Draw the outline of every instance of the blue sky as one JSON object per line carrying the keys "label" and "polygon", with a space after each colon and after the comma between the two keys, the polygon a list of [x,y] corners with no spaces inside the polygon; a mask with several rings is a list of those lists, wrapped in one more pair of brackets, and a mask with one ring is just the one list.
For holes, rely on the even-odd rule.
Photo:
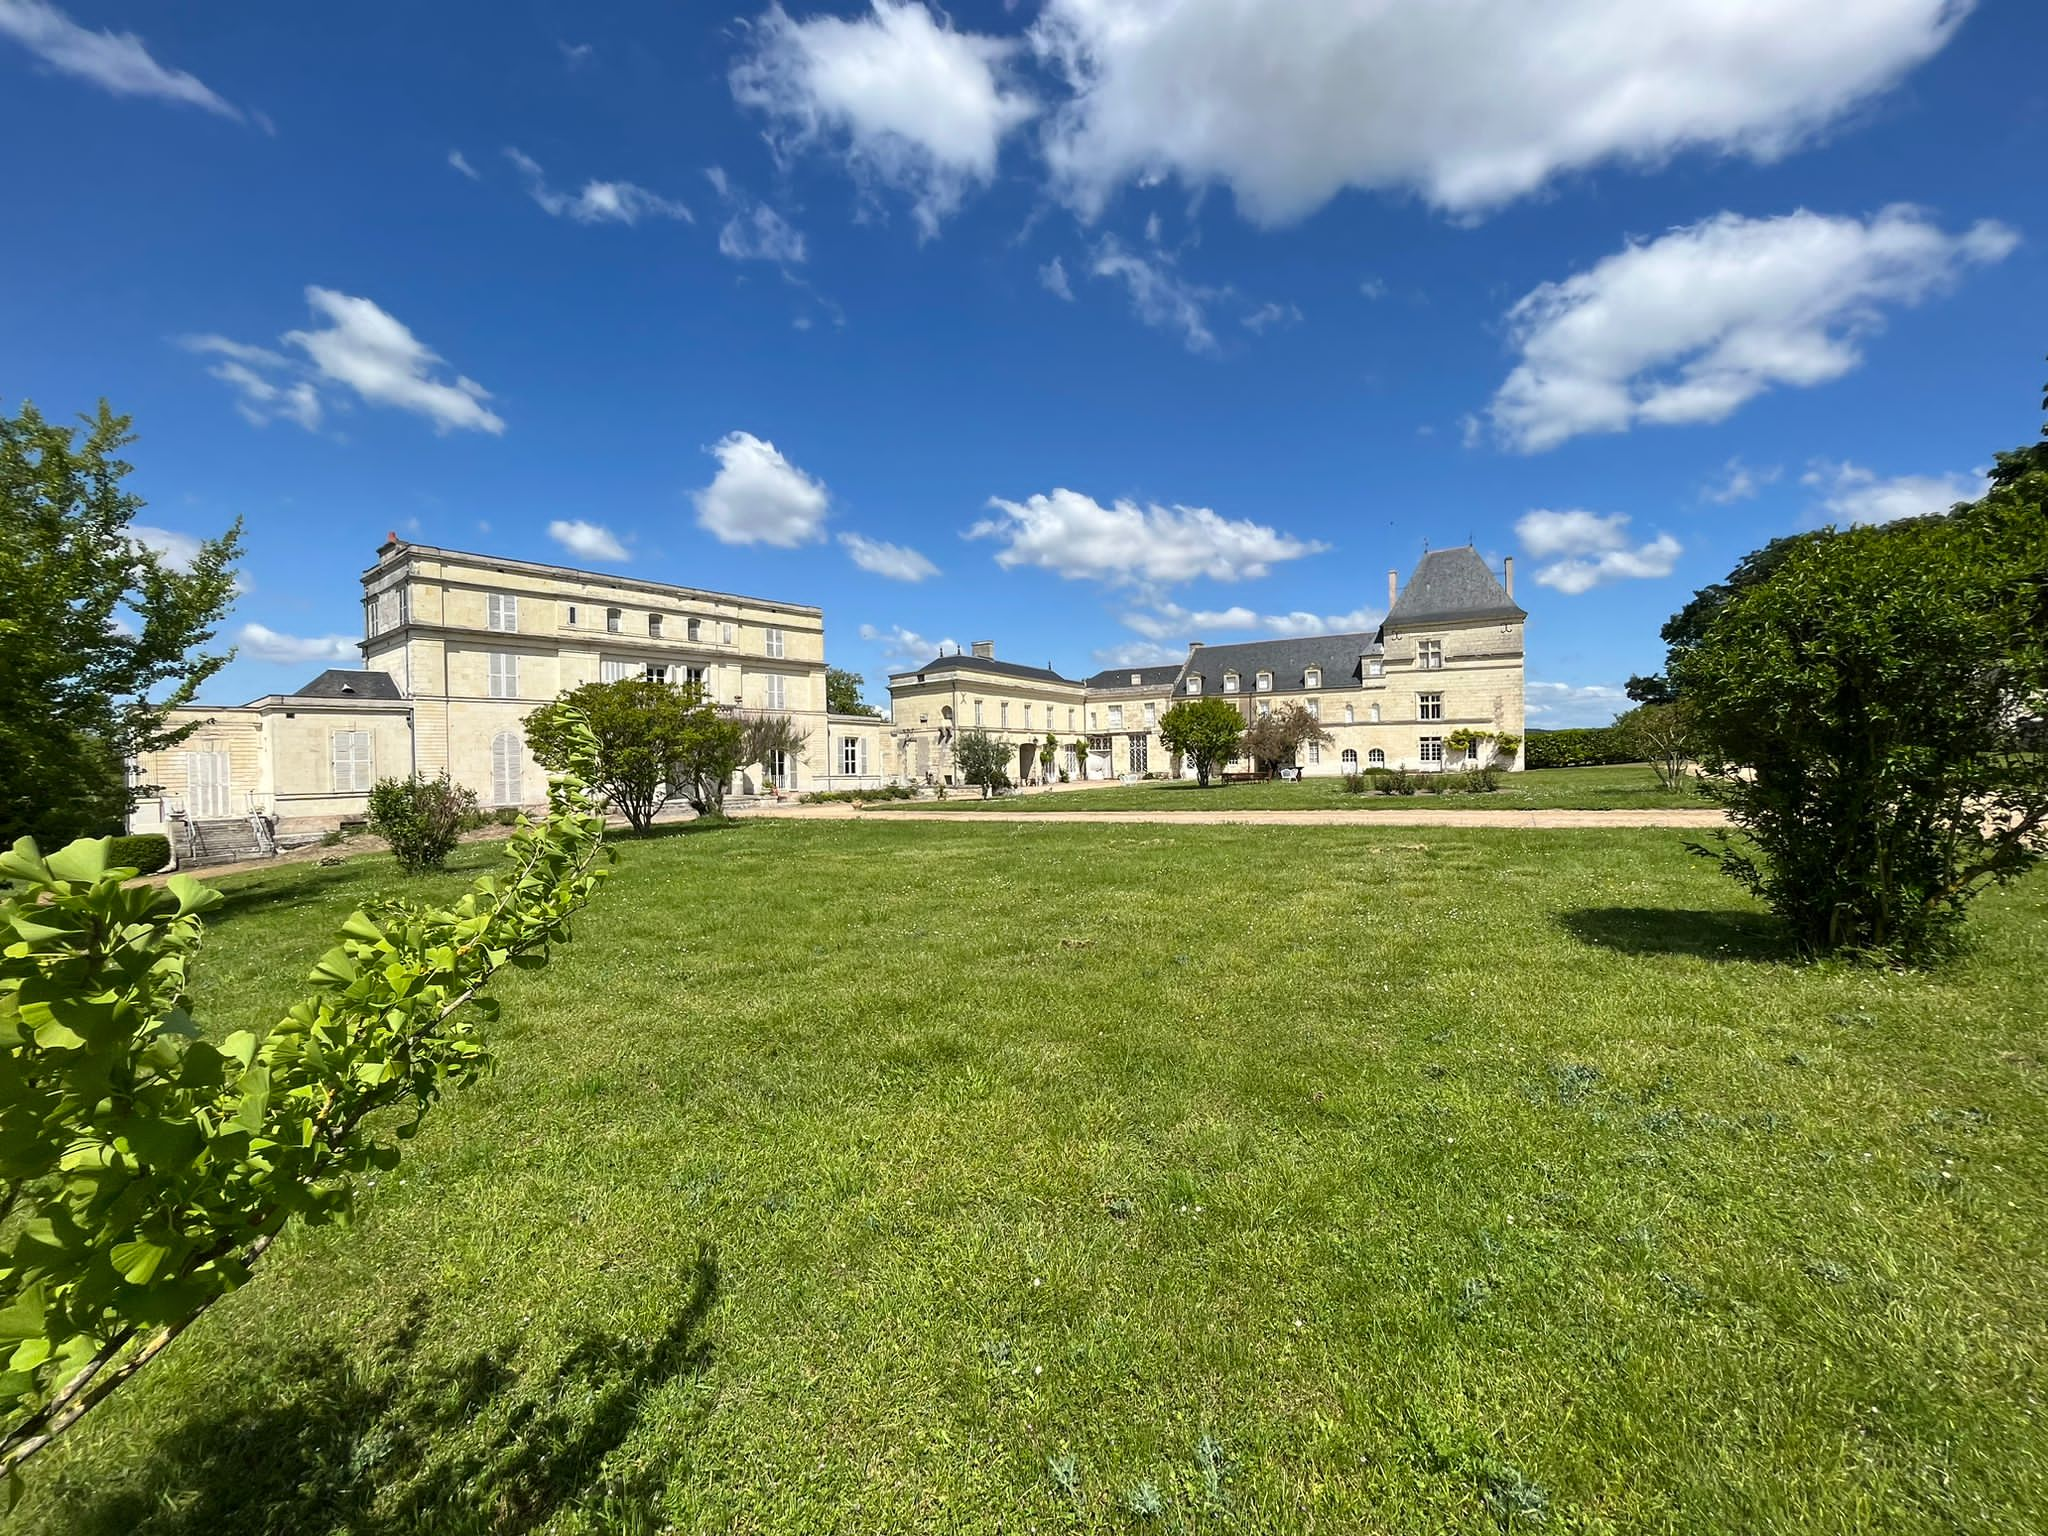
{"label": "blue sky", "polygon": [[182,7],[0,0],[0,135],[18,148],[11,225],[0,238],[0,401],[69,416],[104,396],[137,419],[135,484],[170,542],[246,518],[250,551],[222,702],[296,686],[359,634],[358,575],[388,528],[427,542],[822,604],[832,660],[881,680],[949,639],[1073,673],[1296,628],[1376,623],[1390,564],[1409,570],[1427,541],[1517,555],[1534,725],[1605,720],[1628,673],[1657,666],[1661,621],[1751,547],[1794,528],[1929,509],[1970,492],[1993,451],[2033,437],[2044,368],[2048,9],[2022,0],[1698,0],[1414,5],[1137,0],[718,11],[682,6]]}

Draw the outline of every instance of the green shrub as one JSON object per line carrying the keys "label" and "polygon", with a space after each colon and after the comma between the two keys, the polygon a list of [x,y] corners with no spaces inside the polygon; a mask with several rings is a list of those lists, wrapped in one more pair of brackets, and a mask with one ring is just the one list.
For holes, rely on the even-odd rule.
{"label": "green shrub", "polygon": [[370,830],[385,840],[402,868],[413,873],[441,870],[458,841],[467,819],[476,815],[477,803],[474,792],[452,782],[445,771],[432,779],[417,775],[379,780],[370,792],[368,804]]}
{"label": "green shrub", "polygon": [[1530,732],[1525,741],[1524,765],[1529,768],[1560,768],[1630,763],[1642,760],[1640,751],[1626,733],[1608,726]]}
{"label": "green shrub", "polygon": [[171,862],[171,849],[168,837],[161,834],[139,834],[113,837],[110,841],[108,863],[110,867],[132,867],[140,874],[150,874],[162,869]]}
{"label": "green shrub", "polygon": [[1343,775],[1342,790],[1344,794],[1357,795],[1365,793],[1368,787],[1368,775],[1356,772],[1348,772]]}
{"label": "green shrub", "polygon": [[876,788],[834,791],[820,791],[806,792],[798,797],[801,804],[868,803],[879,801],[902,801],[916,798],[917,791],[909,785],[890,784]]}

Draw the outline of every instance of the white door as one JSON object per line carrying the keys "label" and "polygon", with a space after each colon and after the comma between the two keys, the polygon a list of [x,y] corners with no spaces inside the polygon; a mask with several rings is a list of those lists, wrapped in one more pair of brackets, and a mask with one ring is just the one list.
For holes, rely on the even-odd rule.
{"label": "white door", "polygon": [[225,751],[196,751],[188,754],[188,779],[189,815],[196,820],[223,818],[231,814],[229,756]]}

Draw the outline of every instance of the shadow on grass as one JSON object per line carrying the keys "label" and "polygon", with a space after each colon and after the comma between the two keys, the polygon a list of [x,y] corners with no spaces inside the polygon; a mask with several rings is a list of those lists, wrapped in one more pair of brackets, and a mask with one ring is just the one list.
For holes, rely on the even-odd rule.
{"label": "shadow on grass", "polygon": [[700,817],[682,821],[656,823],[643,833],[635,833],[625,827],[612,827],[607,830],[606,838],[623,848],[634,844],[731,830],[738,826],[738,822],[728,816]]}
{"label": "shadow on grass", "polygon": [[1632,907],[1579,908],[1558,914],[1558,924],[1580,942],[1630,955],[1668,954],[1722,961],[1777,963],[1796,959],[1795,951],[1780,924],[1766,914],[1719,909],[1697,910]]}
{"label": "shadow on grass", "polygon": [[128,1442],[150,1461],[145,1475],[116,1489],[91,1488],[60,1528],[88,1536],[236,1536],[283,1532],[386,1536],[469,1533],[511,1536],[536,1531],[566,1509],[601,1513],[607,1529],[656,1529],[666,1464],[606,1473],[604,1462],[630,1435],[650,1398],[668,1383],[702,1374],[711,1360],[703,1324],[719,1290],[716,1255],[707,1245],[692,1267],[678,1315],[650,1344],[586,1333],[550,1368],[521,1370],[514,1344],[499,1345],[426,1370],[409,1362],[427,1322],[425,1299],[415,1295],[401,1324],[365,1359],[328,1344],[299,1348],[242,1392],[224,1383],[226,1402],[192,1417],[150,1442]]}

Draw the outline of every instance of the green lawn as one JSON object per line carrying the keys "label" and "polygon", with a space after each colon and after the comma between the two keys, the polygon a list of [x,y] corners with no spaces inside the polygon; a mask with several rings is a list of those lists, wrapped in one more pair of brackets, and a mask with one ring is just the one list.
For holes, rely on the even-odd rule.
{"label": "green lawn", "polygon": [[[497,1077],[442,1107],[351,1229],[292,1233],[258,1275],[33,1472],[11,1530],[83,1535],[451,1532],[2032,1532],[2047,1529],[2048,880],[1986,899],[1976,953],[1934,975],[1790,965],[1753,909],[1671,833],[887,823],[741,823],[624,844],[620,872],[551,970],[509,976]],[[217,1029],[269,1019],[384,859],[245,876],[202,957],[201,1011]]]}
{"label": "green lawn", "polygon": [[[946,807],[1033,811],[1329,810],[1366,810],[1425,805],[1472,809],[1646,809],[1703,808],[1707,804],[1692,790],[1664,791],[1645,763],[1584,768],[1531,770],[1502,776],[1500,789],[1492,793],[1406,796],[1344,793],[1341,777],[1199,787],[1191,781],[1158,781],[1008,796],[984,803],[972,790],[951,792]],[[874,803],[869,809],[930,809],[932,801]]]}

